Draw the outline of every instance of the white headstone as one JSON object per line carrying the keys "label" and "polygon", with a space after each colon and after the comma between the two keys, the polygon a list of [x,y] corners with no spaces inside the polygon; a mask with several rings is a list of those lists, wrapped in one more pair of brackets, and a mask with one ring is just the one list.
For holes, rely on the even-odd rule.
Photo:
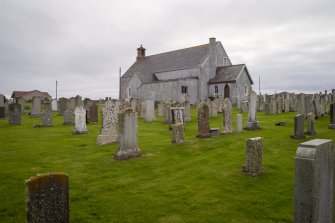
{"label": "white headstone", "polygon": [[73,131],[73,134],[86,134],[88,133],[86,125],[86,111],[83,106],[77,106],[75,109],[74,114],[75,112],[75,127]]}

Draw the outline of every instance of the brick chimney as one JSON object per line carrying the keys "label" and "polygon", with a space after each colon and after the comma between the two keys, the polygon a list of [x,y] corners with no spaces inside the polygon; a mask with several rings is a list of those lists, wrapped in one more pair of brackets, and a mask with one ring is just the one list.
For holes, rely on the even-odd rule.
{"label": "brick chimney", "polygon": [[146,49],[142,47],[142,44],[137,50],[137,56],[136,61],[139,61],[143,59],[144,57],[145,59],[145,53]]}

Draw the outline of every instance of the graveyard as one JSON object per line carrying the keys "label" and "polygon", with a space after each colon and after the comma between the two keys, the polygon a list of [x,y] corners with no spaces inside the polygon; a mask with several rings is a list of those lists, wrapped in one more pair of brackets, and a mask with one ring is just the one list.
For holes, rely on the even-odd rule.
{"label": "graveyard", "polygon": [[[239,109],[233,106],[232,119],[233,132],[208,138],[196,137],[198,133],[197,110],[192,105],[190,113],[190,121],[186,122],[183,143],[172,143],[172,132],[162,116],[156,116],[155,120],[147,121],[143,118],[138,118],[138,146],[141,156],[125,160],[115,160],[114,157],[118,150],[118,143],[98,145],[97,140],[101,127],[101,113],[102,105],[99,105],[98,122],[87,124],[87,134],[73,134],[74,125],[63,125],[65,118],[52,111],[52,126],[32,128],[32,126],[40,123],[40,117],[31,117],[27,112],[21,116],[21,125],[8,125],[8,118],[0,120],[0,191],[1,195],[0,210],[0,222],[26,222],[26,199],[25,180],[40,173],[63,172],[69,176],[69,198],[70,222],[281,222],[294,222],[294,177],[295,171],[294,160],[299,144],[315,139],[335,139],[334,129],[329,129],[329,115],[322,116],[315,120],[315,135],[307,135],[301,139],[295,139],[290,136],[294,134],[294,119],[296,112],[265,115],[263,111],[256,113],[260,128],[236,132],[236,114],[242,114],[243,126],[248,122],[248,112],[241,113]],[[263,171],[254,177],[242,171],[246,158],[246,143],[248,138],[262,137],[263,153]],[[209,127],[222,129],[223,114],[219,113],[216,117],[210,117]],[[283,126],[274,124],[285,121]],[[303,128],[307,130],[307,120]]]}

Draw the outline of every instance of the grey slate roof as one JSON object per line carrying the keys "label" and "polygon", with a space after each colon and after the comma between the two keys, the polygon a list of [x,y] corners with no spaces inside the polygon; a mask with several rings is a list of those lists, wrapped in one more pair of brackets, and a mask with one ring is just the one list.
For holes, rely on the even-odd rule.
{"label": "grey slate roof", "polygon": [[238,76],[245,68],[251,81],[251,83],[253,83],[247,70],[245,64],[240,64],[238,65],[234,65],[228,66],[218,67],[216,71],[216,76],[213,78],[209,80],[208,84],[231,82],[235,82]]}
{"label": "grey slate roof", "polygon": [[170,71],[187,69],[196,67],[204,61],[208,54],[209,44],[200,45],[192,47],[164,53],[148,56],[139,61],[136,61],[126,72],[122,77],[130,77],[134,74],[136,74],[142,83],[149,83],[154,81],[158,81],[157,77],[153,74],[156,73]]}

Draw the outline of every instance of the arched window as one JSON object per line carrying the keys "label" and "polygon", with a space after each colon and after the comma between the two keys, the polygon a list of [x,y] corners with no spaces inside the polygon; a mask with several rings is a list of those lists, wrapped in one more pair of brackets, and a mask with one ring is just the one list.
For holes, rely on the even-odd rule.
{"label": "arched window", "polygon": [[218,87],[219,86],[215,85],[214,94],[217,95],[218,93]]}
{"label": "arched window", "polygon": [[248,94],[248,85],[246,83],[245,88],[245,94]]}
{"label": "arched window", "polygon": [[224,88],[224,98],[230,98],[230,89],[227,83]]}
{"label": "arched window", "polygon": [[130,98],[132,97],[132,89],[130,88],[128,88],[127,95],[128,93],[127,97]]}

